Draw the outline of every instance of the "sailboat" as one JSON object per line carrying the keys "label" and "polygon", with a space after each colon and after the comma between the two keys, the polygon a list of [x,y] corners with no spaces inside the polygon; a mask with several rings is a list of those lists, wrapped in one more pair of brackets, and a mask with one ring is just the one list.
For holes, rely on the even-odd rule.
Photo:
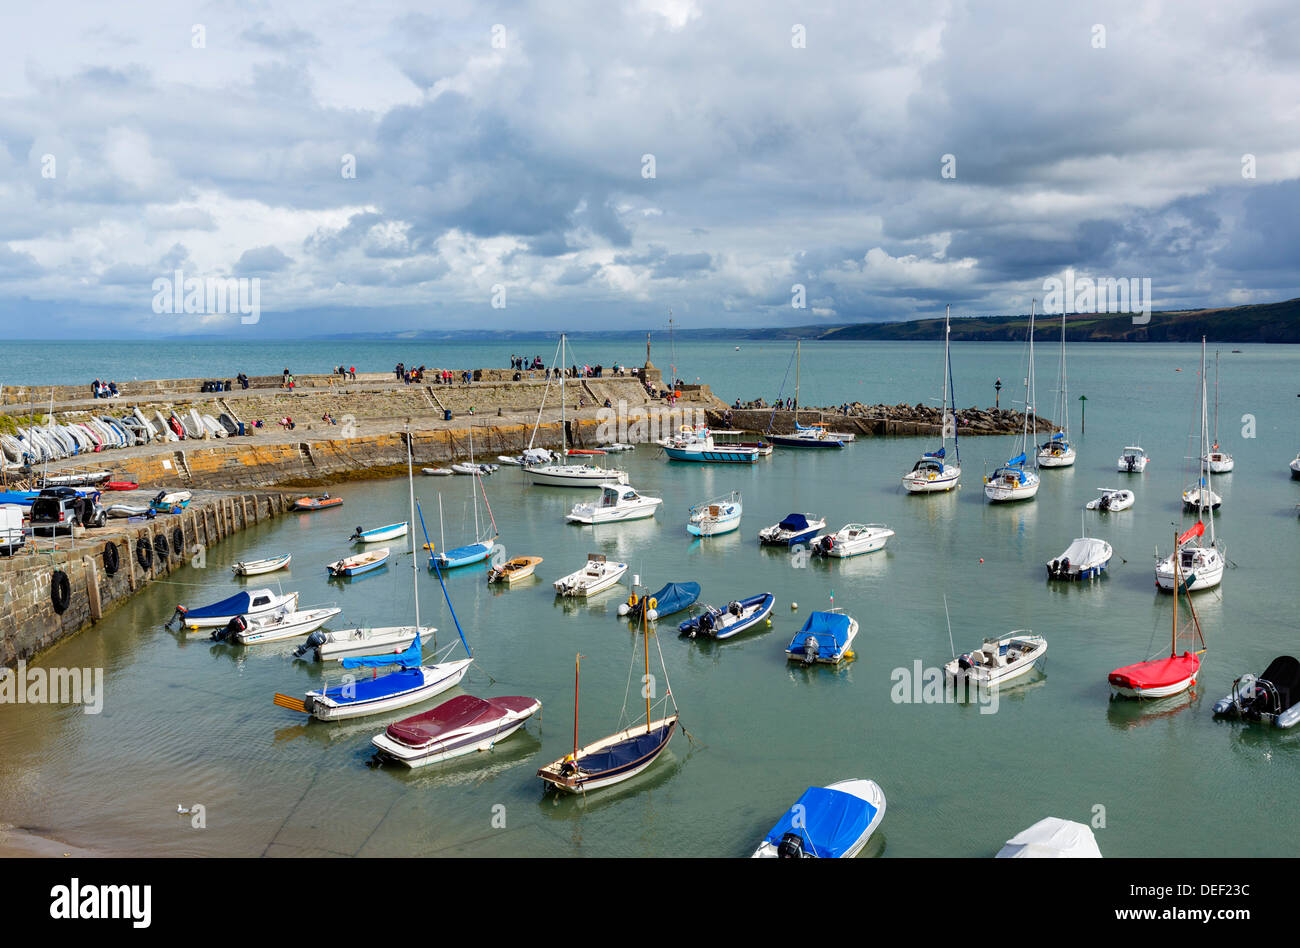
{"label": "sailboat", "polygon": [[[955,419],[949,410],[949,395],[952,390],[952,405],[955,410],[955,389],[952,384],[952,372],[950,354],[950,305],[945,315],[945,344],[943,393],[941,407],[941,446],[937,451],[924,453],[910,472],[903,477],[903,485],[910,493],[944,492],[958,486],[961,472]],[[948,434],[951,429],[953,444],[953,457],[951,465],[946,459]]]}
{"label": "sailboat", "polygon": [[[600,486],[606,483],[628,484],[629,479],[626,471],[587,464],[563,463],[563,459],[570,454],[567,444],[567,426],[564,393],[566,336],[562,333],[558,351],[559,357],[562,445],[560,462],[530,465],[525,468],[534,485],[565,487],[583,487]],[[539,407],[537,424],[534,429],[534,437],[541,420],[543,407]],[[530,439],[529,450],[533,446]],[[542,404],[544,408],[545,393]]]}
{"label": "sailboat", "polygon": [[1075,465],[1076,453],[1069,440],[1069,403],[1065,351],[1065,314],[1063,310],[1061,318],[1061,339],[1059,373],[1059,385],[1054,415],[1061,423],[1060,429],[1052,434],[1047,442],[1039,446],[1036,460],[1038,468],[1066,467]]}
{"label": "sailboat", "polygon": [[1215,365],[1216,373],[1213,444],[1207,458],[1210,470],[1214,473],[1218,474],[1231,472],[1234,467],[1234,461],[1231,455],[1220,450],[1218,439],[1219,391],[1219,353],[1216,349]]}
{"label": "sailboat", "polygon": [[1033,498],[1039,490],[1040,482],[1037,472],[1023,470],[1027,460],[1027,450],[1031,418],[1036,419],[1034,407],[1034,370],[1033,337],[1036,299],[1031,304],[1028,338],[1028,372],[1026,378],[1026,400],[1020,453],[1008,460],[1006,464],[984,478],[984,489],[987,500],[994,503],[1019,501]]}
{"label": "sailboat", "polygon": [[[1205,340],[1203,336],[1202,352],[1201,443],[1197,453],[1201,471],[1200,484],[1184,495],[1185,504],[1190,497],[1198,515],[1196,523],[1176,538],[1174,552],[1161,560],[1158,553],[1155,577],[1158,588],[1169,591],[1177,589],[1180,573],[1189,591],[1211,588],[1221,583],[1225,566],[1225,558],[1216,538],[1213,511],[1217,497],[1211,489],[1211,474],[1209,470],[1205,370]],[[1202,545],[1202,539],[1205,535],[1208,520],[1209,545]]]}
{"label": "sailboat", "polygon": [[[476,471],[472,474],[476,486],[482,491],[492,527],[492,536],[486,537],[481,533],[478,508],[478,492],[473,490],[473,500],[475,524],[475,542],[448,550],[443,542],[443,552],[430,556],[429,567],[432,571],[436,566],[445,569],[460,567],[480,562],[487,558],[498,535],[490,507],[487,503],[486,493],[481,474]],[[472,425],[469,434],[469,446],[471,465],[473,465]],[[442,517],[441,494],[439,497],[440,531],[442,528]]]}
{"label": "sailboat", "polygon": [[766,433],[767,441],[776,446],[795,448],[810,448],[819,449],[842,448],[847,441],[853,440],[853,436],[828,432],[824,424],[818,422],[808,426],[801,425],[798,420],[799,403],[800,361],[801,341],[796,340],[795,363],[794,430],[791,434],[776,434],[769,429]]}
{"label": "sailboat", "polygon": [[[630,779],[648,768],[666,748],[677,728],[679,716],[660,649],[659,654],[666,692],[661,702],[666,712],[668,703],[672,703],[672,713],[652,721],[652,691],[650,687],[642,688],[646,703],[645,724],[637,723],[610,736],[581,747],[578,743],[578,703],[581,654],[575,659],[575,710],[572,752],[540,769],[537,773],[547,786],[564,792],[579,793],[604,787]],[[642,611],[645,681],[650,682],[648,643],[649,633],[647,610]],[[634,577],[633,588],[640,586],[639,577]]]}
{"label": "sailboat", "polygon": [[[398,654],[361,656],[344,658],[341,664],[346,668],[369,668],[376,671],[372,678],[347,679],[344,683],[310,691],[301,699],[277,693],[272,701],[278,706],[310,715],[320,720],[340,720],[390,711],[421,702],[453,687],[461,681],[472,662],[472,656],[462,634],[461,641],[470,657],[464,660],[444,661],[429,665],[423,663],[423,635],[437,630],[421,627],[419,612],[419,568],[413,531],[411,545],[414,600],[415,637],[408,649]],[[408,431],[407,440],[411,517],[414,522],[418,509],[414,498],[410,435]],[[377,674],[377,669],[395,666],[399,668],[382,675]]]}
{"label": "sailboat", "polygon": [[[1168,658],[1154,659],[1115,669],[1107,678],[1115,696],[1137,698],[1164,698],[1181,693],[1196,683],[1201,664],[1200,657],[1206,649],[1201,628],[1186,585],[1180,582],[1182,575],[1179,565],[1179,558],[1175,557],[1173,563],[1175,585],[1179,587],[1175,593],[1171,639],[1171,651]],[[1178,653],[1179,635],[1178,596],[1180,592],[1186,597],[1192,645],[1200,644],[1199,650]]]}

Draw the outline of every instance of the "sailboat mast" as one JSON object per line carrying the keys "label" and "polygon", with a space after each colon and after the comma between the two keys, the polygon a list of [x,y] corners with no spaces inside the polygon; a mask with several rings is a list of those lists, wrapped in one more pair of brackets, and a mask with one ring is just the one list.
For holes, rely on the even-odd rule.
{"label": "sailboat mast", "polygon": [[408,482],[411,526],[410,531],[411,541],[415,626],[417,637],[421,631],[419,608],[418,583],[418,557],[416,552],[415,519],[415,504],[413,484],[412,435],[408,428],[406,435],[408,454]]}
{"label": "sailboat mast", "polygon": [[566,411],[564,388],[565,377],[567,373],[566,359],[566,335],[561,334],[561,357],[560,361],[561,375],[560,391],[561,397],[562,446],[561,457],[567,457]]}
{"label": "sailboat mast", "polygon": [[1217,434],[1218,426],[1219,404],[1219,351],[1216,349],[1216,358],[1215,362],[1216,370],[1216,396],[1213,433],[1214,445],[1216,451],[1218,448],[1218,438]]}
{"label": "sailboat mast", "polygon": [[945,318],[945,351],[943,389],[940,420],[941,424],[941,447],[946,447],[947,433],[947,409],[949,386],[949,367],[950,321],[950,305],[948,305]]}
{"label": "sailboat mast", "polygon": [[796,340],[796,378],[794,403],[795,419],[795,423],[797,426],[797,415],[799,403],[800,360],[800,354],[801,340]]}
{"label": "sailboat mast", "polygon": [[1201,483],[1198,498],[1198,513],[1202,518],[1208,513],[1210,528],[1210,545],[1215,546],[1215,539],[1212,502],[1209,496],[1211,489],[1211,470],[1210,465],[1207,427],[1208,421],[1206,368],[1206,336],[1202,337],[1201,374],[1202,385],[1201,400],[1201,423],[1200,456]]}
{"label": "sailboat mast", "polygon": [[[473,501],[475,521],[475,542],[479,542],[480,538],[480,533],[477,498],[479,494],[472,488]],[[469,443],[470,463],[474,466],[474,454],[472,440],[472,421],[469,430]],[[477,482],[480,475],[475,471],[473,476]]]}
{"label": "sailboat mast", "polygon": [[1062,312],[1061,331],[1060,372],[1061,388],[1060,394],[1061,404],[1059,413],[1063,419],[1062,429],[1068,441],[1069,429],[1069,404],[1065,349],[1066,337],[1066,316],[1064,311]]}
{"label": "sailboat mast", "polygon": [[649,674],[648,645],[648,608],[642,608],[643,626],[643,645],[645,664],[645,677],[643,681],[643,690],[646,700],[647,734],[651,733],[650,701]]}
{"label": "sailboat mast", "polygon": [[1177,545],[1177,535],[1175,532],[1174,555],[1174,599],[1171,641],[1171,658],[1177,655],[1177,649],[1178,600],[1181,585],[1179,564],[1180,556]]}
{"label": "sailboat mast", "polygon": [[580,667],[580,660],[581,656],[579,652],[575,659],[575,705],[573,739],[573,756],[576,761],[578,747],[578,722]]}
{"label": "sailboat mast", "polygon": [[[1029,426],[1029,419],[1033,412],[1034,364],[1033,342],[1036,299],[1031,299],[1031,316],[1029,324],[1028,369],[1026,377],[1026,397],[1025,412],[1022,427],[1022,455],[1027,453]],[[1037,459],[1035,455],[1035,466],[1037,466]]]}

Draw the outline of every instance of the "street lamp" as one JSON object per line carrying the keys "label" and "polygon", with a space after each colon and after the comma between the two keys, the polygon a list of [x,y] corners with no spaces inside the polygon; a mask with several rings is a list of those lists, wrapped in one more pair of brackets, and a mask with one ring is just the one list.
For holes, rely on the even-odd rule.
{"label": "street lamp", "polygon": [[1002,383],[1000,377],[995,381],[995,410],[998,410],[1000,403],[1000,390],[1002,387]]}

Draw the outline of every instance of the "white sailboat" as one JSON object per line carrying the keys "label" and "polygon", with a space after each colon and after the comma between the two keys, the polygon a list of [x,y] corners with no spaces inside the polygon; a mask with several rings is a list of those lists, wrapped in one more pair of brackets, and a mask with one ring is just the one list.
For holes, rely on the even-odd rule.
{"label": "white sailboat", "polygon": [[1046,442],[1039,446],[1036,460],[1038,468],[1052,468],[1073,466],[1076,460],[1076,452],[1069,440],[1069,402],[1065,350],[1065,314],[1063,310],[1061,320],[1061,340],[1057,398],[1053,416],[1060,421],[1060,429],[1052,434]]}
{"label": "white sailboat", "polygon": [[[945,315],[945,346],[943,392],[941,407],[941,446],[937,451],[924,453],[910,472],[903,477],[904,487],[912,493],[944,492],[958,486],[961,472],[955,417],[949,410],[949,396],[952,378],[950,351],[950,305]],[[951,430],[953,445],[953,456],[951,464],[947,460],[947,440]],[[955,389],[952,394],[953,410],[956,404]]]}
{"label": "white sailboat", "polygon": [[[526,470],[533,484],[542,486],[579,487],[599,486],[605,483],[627,484],[629,479],[626,471],[587,464],[564,463],[563,459],[568,456],[566,410],[564,394],[566,336],[561,334],[558,364],[560,375],[562,448],[560,462],[528,466]],[[542,407],[538,407],[538,426],[541,420]]]}
{"label": "white sailboat", "polygon": [[1234,461],[1232,455],[1220,450],[1218,440],[1219,388],[1219,353],[1216,349],[1215,365],[1216,371],[1215,402],[1214,425],[1213,435],[1214,441],[1207,458],[1210,470],[1214,473],[1218,474],[1231,472],[1234,467]]}
{"label": "white sailboat", "polygon": [[[1215,587],[1222,581],[1225,567],[1223,551],[1216,538],[1213,511],[1215,506],[1209,466],[1205,371],[1205,340],[1203,336],[1202,350],[1201,439],[1199,454],[1200,483],[1195,489],[1194,504],[1198,514],[1196,523],[1177,538],[1174,551],[1167,557],[1161,558],[1158,553],[1155,577],[1158,589],[1174,592],[1181,581],[1190,592]],[[1209,540],[1208,546],[1201,544],[1208,527]]]}
{"label": "white sailboat", "polygon": [[1040,484],[1037,472],[1023,470],[1027,460],[1027,450],[1030,428],[1030,419],[1034,417],[1036,429],[1033,339],[1036,300],[1032,300],[1028,336],[1028,371],[1026,377],[1026,399],[1020,453],[984,478],[984,489],[986,497],[990,502],[997,503],[1013,502],[1031,499],[1037,494]]}

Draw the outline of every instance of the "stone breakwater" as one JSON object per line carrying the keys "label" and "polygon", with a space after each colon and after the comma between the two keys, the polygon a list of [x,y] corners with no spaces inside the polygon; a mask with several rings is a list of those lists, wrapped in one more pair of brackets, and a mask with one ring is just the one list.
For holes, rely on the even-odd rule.
{"label": "stone breakwater", "polygon": [[[939,408],[921,405],[864,405],[856,402],[848,404],[846,412],[839,406],[824,408],[799,408],[797,422],[805,426],[819,422],[824,423],[830,430],[867,436],[941,436],[941,422]],[[754,432],[773,431],[782,435],[795,430],[796,413],[791,410],[774,410],[769,407],[745,407],[706,411],[708,421],[712,426]],[[982,409],[972,407],[956,410],[957,434],[963,436],[1015,434],[1023,430],[1025,414],[1008,409]],[[1034,432],[1052,432],[1055,426],[1049,419],[1036,417]]]}
{"label": "stone breakwater", "polygon": [[[0,665],[13,666],[17,661],[29,659],[65,637],[91,625],[141,587],[169,574],[174,568],[244,528],[284,514],[297,495],[276,493],[204,493],[196,495],[185,510],[177,514],[160,514],[152,520],[135,523],[112,519],[104,528],[85,530],[73,538],[61,537],[56,541],[31,538],[23,553],[0,560]],[[54,607],[54,577],[59,571],[67,577],[69,597],[62,612]],[[145,497],[128,493],[115,496],[133,503],[144,502]]]}

